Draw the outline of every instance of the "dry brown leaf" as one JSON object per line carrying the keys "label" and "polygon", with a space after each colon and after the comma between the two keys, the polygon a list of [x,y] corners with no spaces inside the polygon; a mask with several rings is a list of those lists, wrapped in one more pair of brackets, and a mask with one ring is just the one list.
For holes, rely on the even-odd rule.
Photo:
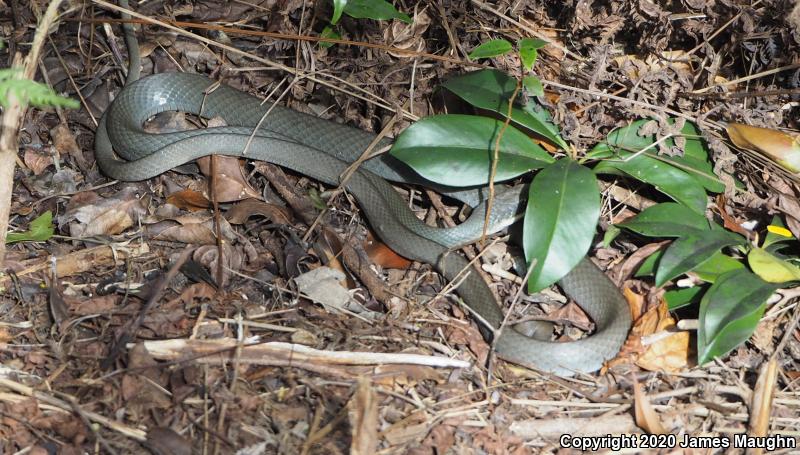
{"label": "dry brown leaf", "polygon": [[216,245],[216,238],[213,227],[210,222],[204,223],[178,224],[170,222],[161,222],[146,227],[146,232],[150,238],[157,240],[174,241],[190,244],[207,245]]}
{"label": "dry brown leaf", "polygon": [[348,417],[351,430],[351,438],[350,455],[373,455],[377,449],[378,441],[377,427],[378,423],[378,397],[368,377],[361,376],[358,380],[356,390],[347,405]]}
{"label": "dry brown leaf", "polygon": [[68,155],[72,156],[78,166],[82,170],[86,170],[90,167],[85,158],[81,149],[78,145],[74,135],[67,125],[63,123],[60,123],[50,130],[50,135],[53,142],[53,146],[61,156]]}
{"label": "dry brown leaf", "polygon": [[732,142],[739,147],[759,152],[793,173],[800,173],[800,135],[792,135],[776,130],[735,123],[729,123],[727,127],[728,134]]}
{"label": "dry brown leaf", "polygon": [[[261,198],[260,193],[251,187],[247,180],[239,158],[235,157],[219,155],[214,155],[216,175],[212,177],[217,180],[211,184],[216,188],[216,200],[221,203],[237,201],[249,198]],[[207,156],[197,160],[197,164],[201,172],[211,179],[211,157]]]}
{"label": "dry brown leaf", "polygon": [[[764,437],[768,435],[770,418],[777,379],[779,367],[776,359],[772,358],[760,367],[758,377],[750,405],[751,413],[750,417],[748,435],[755,437]],[[758,454],[763,453],[763,449],[751,450],[747,450],[749,454]]]}
{"label": "dry brown leaf", "polygon": [[655,411],[635,376],[636,375],[632,375],[634,394],[634,406],[636,422],[639,427],[651,434],[666,434],[667,432],[663,426],[658,415]]}
{"label": "dry brown leaf", "polygon": [[266,218],[273,223],[284,224],[291,224],[292,218],[290,210],[285,207],[265,202],[258,199],[249,198],[241,201],[233,205],[226,213],[226,217],[231,224],[243,224],[252,216],[260,215]]}
{"label": "dry brown leaf", "polygon": [[744,228],[727,212],[726,199],[722,193],[716,196],[716,206],[717,212],[723,220],[723,224],[726,229],[733,231],[742,235],[748,239],[752,237],[752,232],[751,232]]}
{"label": "dry brown leaf", "polygon": [[211,202],[202,193],[189,189],[178,191],[173,193],[168,196],[166,202],[184,210],[193,211],[198,211],[205,210],[211,207]]}
{"label": "dry brown leaf", "polygon": [[[635,322],[632,333],[636,337],[629,337],[637,341],[639,346],[635,351],[641,352],[635,362],[640,367],[650,371],[663,371],[674,372],[679,371],[687,367],[689,363],[690,333],[685,331],[674,333],[646,346],[641,345],[642,337],[665,331],[675,327],[676,322],[669,314],[666,301],[662,300],[659,305],[647,311],[640,319]],[[631,348],[626,342],[626,349]]]}
{"label": "dry brown leaf", "polygon": [[43,173],[46,168],[53,164],[52,156],[46,153],[32,149],[26,146],[23,159],[26,166],[37,176]]}
{"label": "dry brown leaf", "polygon": [[171,429],[163,427],[151,428],[147,433],[147,440],[145,443],[152,452],[157,455],[191,455],[193,452],[191,442]]}
{"label": "dry brown leaf", "polygon": [[112,197],[103,199],[95,199],[89,198],[92,202],[70,209],[58,222],[62,225],[71,221],[69,227],[70,233],[73,237],[82,238],[100,235],[117,235],[133,225],[145,214],[146,210],[143,203],[136,195],[136,189],[132,187],[126,187]]}
{"label": "dry brown leaf", "polygon": [[385,244],[376,239],[369,231],[363,244],[363,248],[372,262],[384,268],[403,269],[409,268],[412,262],[401,256],[395,252]]}

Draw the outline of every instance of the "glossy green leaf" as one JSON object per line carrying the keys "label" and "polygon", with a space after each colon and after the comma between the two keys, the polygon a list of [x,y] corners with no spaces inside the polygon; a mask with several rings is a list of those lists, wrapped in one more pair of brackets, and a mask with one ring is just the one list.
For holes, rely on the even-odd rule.
{"label": "glossy green leaf", "polygon": [[[503,118],[507,118],[508,108],[508,101],[516,89],[517,83],[515,79],[503,72],[496,70],[481,70],[450,78],[442,86],[472,105],[476,107],[494,112]],[[516,102],[512,107],[512,121],[515,126],[532,131],[565,150],[569,148],[567,144],[561,137],[558,128],[552,121],[551,114],[532,98],[520,106]]]}
{"label": "glossy green leaf", "polygon": [[367,19],[384,20],[397,19],[410,24],[412,21],[408,15],[400,12],[390,3],[383,0],[347,0],[343,10],[347,14],[352,17],[359,19]]}
{"label": "glossy green leaf", "polygon": [[690,209],[684,205],[676,203],[660,203],[646,209],[636,216],[617,225],[626,228],[644,236],[655,237],[679,237],[692,232],[709,230],[709,222],[704,216]]}
{"label": "glossy green leaf", "polygon": [[638,278],[648,276],[654,275],[659,261],[664,254],[664,250],[660,249],[649,256],[641,263],[634,276]]}
{"label": "glossy green leaf", "polygon": [[330,22],[334,25],[337,24],[340,19],[345,7],[347,3],[347,0],[332,0],[334,8],[333,14]]}
{"label": "glossy green leaf", "polygon": [[538,50],[546,45],[547,41],[541,39],[523,38],[518,43],[519,55],[524,68],[526,71],[530,71],[538,56]]}
{"label": "glossy green leaf", "polygon": [[674,241],[667,249],[659,261],[655,282],[656,286],[661,286],[668,281],[693,269],[710,258],[724,247],[744,243],[744,238],[728,231],[720,230],[712,230],[688,234]]}
{"label": "glossy green leaf", "polygon": [[544,90],[541,81],[538,77],[534,76],[525,76],[522,81],[524,86],[531,96],[541,97],[544,96]]}
{"label": "glossy green leaf", "polygon": [[[451,186],[462,186],[483,185],[488,183],[497,134],[501,131],[503,123],[497,120],[485,117],[461,115],[437,115],[423,118],[404,130],[395,142],[390,153],[407,164],[423,177],[434,182]],[[527,136],[510,125],[503,133],[500,142],[500,150],[495,181],[501,181],[515,177],[533,169],[537,169],[555,160]]]}
{"label": "glossy green leaf", "polygon": [[[334,27],[330,25],[326,25],[320,34],[320,38],[329,38],[340,39],[341,35]],[[319,42],[319,46],[323,48],[328,48],[334,45],[334,42],[324,41],[325,40]]]}
{"label": "glossy green leaf", "polygon": [[30,222],[29,230],[22,232],[11,232],[7,234],[6,239],[7,244],[24,241],[41,242],[49,240],[53,235],[55,231],[52,222],[52,212],[48,210]]}
{"label": "glossy green leaf", "polygon": [[627,161],[611,160],[602,161],[595,168],[595,172],[599,174],[617,174],[622,173],[654,186],[657,190],[667,195],[676,201],[685,205],[700,214],[704,213],[707,205],[707,198],[705,190],[696,180],[681,170],[667,163],[642,155]]}
{"label": "glossy green leaf", "polygon": [[591,170],[568,159],[561,159],[545,168],[536,175],[530,186],[530,194],[523,229],[523,246],[528,263],[533,265],[528,284],[529,292],[536,292],[554,283],[568,273],[586,254],[591,246],[600,212],[600,196],[596,179]]}
{"label": "glossy green leaf", "polygon": [[779,215],[775,215],[767,228],[767,232],[762,245],[762,248],[767,248],[775,244],[792,241],[797,239],[792,234],[785,226]]}
{"label": "glossy green leaf", "polygon": [[693,286],[695,287],[677,289],[666,291],[664,295],[664,299],[666,302],[669,310],[672,311],[700,301],[703,294],[706,288],[703,286]]}
{"label": "glossy green leaf", "polygon": [[773,283],[783,283],[793,281],[800,281],[800,268],[793,264],[787,261],[777,257],[761,248],[753,247],[748,254],[748,263],[753,272],[766,282]]}
{"label": "glossy green leaf", "polygon": [[504,39],[494,39],[481,44],[475,48],[469,53],[468,57],[472,59],[491,58],[511,52],[513,48],[511,43]]}
{"label": "glossy green leaf", "polygon": [[742,262],[718,251],[708,259],[692,269],[692,273],[699,279],[709,283],[713,283],[722,275],[733,270],[743,269],[745,267]]}
{"label": "glossy green leaf", "polygon": [[[697,128],[691,122],[686,122],[680,133],[684,135],[685,143],[683,148],[684,156],[674,156],[658,155],[658,146],[654,145],[658,139],[655,134],[642,136],[638,134],[642,126],[651,121],[645,118],[634,122],[628,126],[612,131],[607,137],[606,141],[601,143],[594,147],[587,157],[593,159],[598,159],[615,157],[623,159],[631,156],[635,153],[644,150],[636,159],[642,161],[645,168],[652,161],[659,161],[668,163],[685,172],[694,179],[702,186],[712,192],[720,192],[724,190],[724,185],[714,173],[708,155],[706,144],[699,136]],[[663,141],[664,146],[672,147],[676,144],[674,138],[670,138]],[[675,121],[671,118],[670,123]]]}
{"label": "glossy green leaf", "polygon": [[697,339],[698,363],[702,364],[726,354],[745,341],[751,336],[765,310],[765,302],[779,286],[764,281],[744,268],[726,273],[719,278],[704,295],[700,305],[698,334]]}

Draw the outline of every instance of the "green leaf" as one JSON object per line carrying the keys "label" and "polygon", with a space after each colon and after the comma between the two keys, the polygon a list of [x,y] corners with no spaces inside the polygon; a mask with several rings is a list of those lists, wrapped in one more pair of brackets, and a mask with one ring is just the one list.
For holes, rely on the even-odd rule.
{"label": "green leaf", "polygon": [[600,212],[600,196],[596,179],[591,170],[568,159],[561,159],[545,168],[536,175],[530,186],[530,194],[523,227],[523,245],[527,261],[533,266],[528,283],[529,292],[536,292],[554,283],[568,273],[586,254],[591,246]]}
{"label": "green leaf", "polygon": [[494,39],[481,44],[475,48],[469,53],[468,58],[473,59],[490,58],[505,54],[513,50],[512,44],[504,39]]}
{"label": "green leaf", "polygon": [[764,312],[766,299],[780,286],[764,282],[756,275],[744,269],[729,272],[721,276],[703,296],[700,306],[698,335],[697,339],[698,363],[703,364],[715,358],[725,355],[750,337]]}
{"label": "green leaf", "polygon": [[650,276],[654,274],[657,267],[659,261],[664,253],[664,249],[660,249],[649,256],[641,263],[634,276],[637,277],[641,277]]}
{"label": "green leaf", "polygon": [[697,213],[704,214],[707,203],[707,198],[705,189],[686,173],[667,163],[662,162],[644,155],[640,155],[627,161],[613,161],[609,160],[601,162],[594,169],[597,174],[617,174],[621,172],[653,186],[659,191],[690,208]]}
{"label": "green leaf", "polygon": [[[720,192],[724,190],[724,185],[716,176],[713,171],[705,144],[698,136],[698,129],[688,121],[680,132],[685,136],[684,157],[658,156],[658,147],[654,145],[658,139],[655,134],[643,136],[638,134],[642,126],[651,120],[646,119],[637,121],[626,127],[615,130],[607,136],[606,141],[595,146],[586,157],[592,159],[609,158],[616,155],[619,159],[625,159],[632,156],[637,152],[646,150],[630,160],[642,162],[636,168],[645,169],[654,166],[653,162],[659,162],[670,165],[682,171],[695,180],[697,184],[713,192]],[[671,147],[675,145],[674,137],[662,141],[666,146]],[[619,169],[629,174],[634,175],[623,169]],[[675,120],[670,118],[671,124]]]}
{"label": "green leaf", "polygon": [[[404,130],[395,142],[390,153],[407,164],[422,176],[431,181],[450,186],[463,186],[484,185],[489,182],[491,163],[494,153],[496,138],[501,130],[503,123],[497,120],[485,117],[461,115],[437,115],[423,118]],[[500,181],[515,177],[533,169],[537,169],[554,161],[550,155],[519,130],[509,126],[503,132],[501,140],[495,180]]]}
{"label": "green leaf", "polygon": [[660,260],[656,274],[655,285],[659,286],[676,277],[691,270],[710,258],[723,247],[744,243],[744,238],[728,231],[720,230],[711,230],[692,233],[676,240],[669,246]]}
{"label": "green leaf", "polygon": [[694,287],[671,290],[665,292],[664,298],[670,311],[678,309],[700,301],[702,295],[706,288],[703,286],[694,286]]}
{"label": "green leaf", "polygon": [[[489,110],[498,114],[503,118],[507,118],[508,108],[508,101],[516,89],[517,81],[506,73],[496,70],[481,70],[450,78],[442,86],[472,105],[482,109]],[[515,125],[529,130],[543,137],[565,150],[569,148],[567,144],[560,136],[557,126],[553,123],[549,112],[534,100],[530,100],[521,107],[512,106],[512,121]]]}
{"label": "green leaf", "polygon": [[622,232],[619,228],[613,225],[609,225],[606,231],[603,236],[603,241],[602,243],[604,248],[608,248],[613,240]]}
{"label": "green leaf", "polygon": [[331,20],[331,24],[336,25],[340,19],[345,7],[347,4],[347,0],[332,0],[334,8],[333,14]]}
{"label": "green leaf", "polygon": [[541,39],[523,38],[518,43],[519,54],[524,68],[526,71],[530,71],[538,56],[538,50],[546,45],[547,41]]}
{"label": "green leaf", "polygon": [[748,254],[748,263],[753,272],[766,282],[773,283],[782,283],[800,280],[800,268],[790,263],[771,254],[763,249],[757,247],[753,247]]}
{"label": "green leaf", "polygon": [[397,19],[407,23],[412,23],[411,18],[407,15],[398,11],[392,4],[382,0],[347,0],[343,10],[349,16],[359,19],[366,19],[384,20]]}
{"label": "green leaf", "polygon": [[692,272],[701,280],[710,283],[714,283],[722,275],[730,271],[742,269],[745,267],[742,262],[718,251],[708,259],[692,269]]}
{"label": "green leaf", "polygon": [[0,70],[0,106],[8,107],[9,97],[12,93],[21,104],[29,104],[36,107],[62,107],[74,109],[81,105],[75,100],[57,95],[49,86],[27,79],[21,78],[22,69],[18,68],[7,68]]}
{"label": "green leaf", "polygon": [[766,249],[772,245],[789,241],[796,240],[792,233],[787,229],[779,216],[775,215],[767,228],[767,232],[762,247]]}
{"label": "green leaf", "polygon": [[52,212],[48,210],[44,213],[32,221],[28,231],[20,232],[12,232],[7,234],[6,239],[7,244],[23,241],[43,242],[48,240],[54,235],[54,227],[52,223]]}
{"label": "green leaf", "polygon": [[541,81],[538,77],[534,76],[527,76],[522,79],[522,83],[531,95],[539,97],[544,96],[544,90]]}
{"label": "green leaf", "polygon": [[660,203],[646,209],[636,216],[617,225],[629,229],[639,234],[651,237],[679,237],[692,232],[710,230],[708,219],[682,204],[674,203]]}
{"label": "green leaf", "polygon": [[[320,38],[328,38],[341,39],[341,35],[335,28],[330,25],[326,25],[320,34]],[[335,43],[323,40],[319,42],[319,46],[323,48],[329,48],[335,44]]]}

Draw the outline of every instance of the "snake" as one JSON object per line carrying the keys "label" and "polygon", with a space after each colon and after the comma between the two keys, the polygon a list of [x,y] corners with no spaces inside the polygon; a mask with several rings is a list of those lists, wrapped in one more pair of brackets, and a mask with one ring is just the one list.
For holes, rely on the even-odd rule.
{"label": "snake", "polygon": [[[95,156],[100,169],[109,177],[123,181],[143,181],[204,156],[219,154],[269,162],[292,170],[329,185],[339,185],[343,174],[376,139],[376,134],[270,103],[199,74],[187,73],[161,73],[139,78],[138,46],[132,28],[125,28],[125,37],[130,57],[126,84],[101,116],[95,135]],[[618,287],[586,256],[557,283],[591,318],[595,325],[594,334],[573,341],[557,342],[532,338],[505,324],[506,318],[491,289],[457,248],[481,237],[487,208],[485,190],[452,190],[448,194],[475,206],[470,217],[454,228],[431,227],[418,219],[392,184],[432,185],[390,154],[380,154],[361,163],[343,184],[346,190],[354,196],[369,224],[381,240],[402,257],[432,265],[446,280],[459,282],[455,291],[477,321],[499,358],[540,371],[566,377],[596,371],[619,352],[631,325],[630,310]],[[227,125],[180,132],[152,133],[144,129],[145,122],[156,114],[167,111],[185,112],[207,118],[221,117]],[[489,232],[496,232],[514,222],[527,194],[518,189],[500,193],[490,212]],[[392,140],[381,139],[376,147],[389,147]]]}

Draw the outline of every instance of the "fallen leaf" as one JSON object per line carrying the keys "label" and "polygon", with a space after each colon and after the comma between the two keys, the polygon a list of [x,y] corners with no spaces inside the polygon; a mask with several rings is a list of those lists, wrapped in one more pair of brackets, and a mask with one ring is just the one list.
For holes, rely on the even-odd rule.
{"label": "fallen leaf", "polygon": [[284,207],[278,205],[265,202],[258,199],[249,198],[241,201],[233,205],[226,213],[226,217],[231,224],[244,224],[250,217],[258,215],[263,216],[272,223],[283,224],[291,224],[292,220],[291,211]]}
{"label": "fallen leaf", "polygon": [[59,221],[60,226],[69,223],[69,230],[72,237],[83,238],[101,235],[113,235],[118,234],[135,225],[146,212],[145,206],[137,196],[135,187],[126,187],[110,198],[98,199],[90,203],[73,208],[64,214]]}
{"label": "fallen leaf", "polygon": [[351,432],[350,455],[372,455],[376,452],[378,444],[378,409],[379,400],[369,378],[362,376],[358,380],[356,390],[347,404],[347,411]]}
{"label": "fallen leaf", "polygon": [[384,268],[403,269],[409,268],[412,262],[401,256],[395,252],[385,244],[376,239],[369,231],[363,245],[364,249],[371,261],[376,264]]}
{"label": "fallen leaf", "polygon": [[204,195],[197,191],[186,189],[187,190],[178,191],[173,193],[168,196],[166,202],[175,206],[183,210],[194,211],[204,210],[210,208],[212,204]]}
{"label": "fallen leaf", "polygon": [[648,398],[645,394],[635,375],[632,375],[634,394],[634,406],[636,422],[638,426],[646,431],[650,434],[666,434],[667,432],[663,426],[659,418]]}
{"label": "fallen leaf", "polygon": [[[758,377],[750,405],[751,412],[750,419],[748,424],[749,428],[748,435],[755,437],[767,437],[769,430],[769,424],[773,406],[773,401],[779,368],[776,358],[772,358],[760,367]],[[748,453],[758,454],[763,453],[763,449],[758,449],[754,450],[748,450]]]}
{"label": "fallen leaf", "polygon": [[82,150],[78,145],[74,135],[67,125],[63,123],[60,123],[50,130],[50,134],[54,147],[61,156],[70,155],[81,170],[88,170],[90,167],[83,154]]}
{"label": "fallen leaf", "polygon": [[27,147],[26,146],[23,160],[26,166],[37,176],[43,173],[46,168],[53,164],[53,160],[50,154]]}
{"label": "fallen leaf", "polygon": [[626,351],[641,352],[635,362],[640,367],[650,371],[661,371],[674,372],[679,371],[687,367],[689,363],[690,334],[686,331],[675,332],[645,346],[641,344],[642,337],[666,331],[675,327],[676,322],[669,314],[666,301],[662,299],[660,303],[646,312],[641,318],[634,323],[629,340],[634,340],[638,346],[633,348],[626,343]]}
{"label": "fallen leaf", "polygon": [[776,130],[735,123],[729,123],[727,127],[728,134],[732,142],[739,147],[756,151],[769,158],[784,168],[794,173],[800,173],[800,136],[792,135]]}

